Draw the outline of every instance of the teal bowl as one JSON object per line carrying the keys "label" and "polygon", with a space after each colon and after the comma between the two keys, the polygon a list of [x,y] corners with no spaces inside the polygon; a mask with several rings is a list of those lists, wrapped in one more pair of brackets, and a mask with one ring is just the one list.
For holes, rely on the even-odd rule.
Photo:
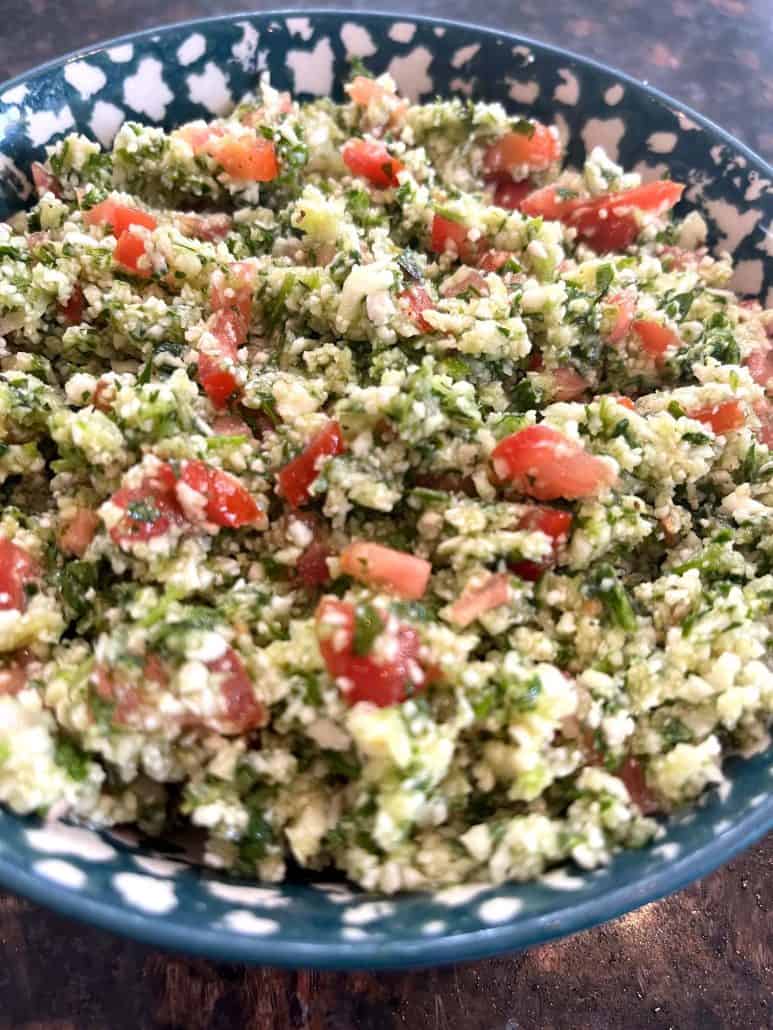
{"label": "teal bowl", "polygon": [[[44,65],[0,86],[0,219],[24,206],[32,194],[29,167],[60,134],[76,129],[108,143],[124,117],[167,125],[222,112],[267,69],[274,85],[302,98],[341,94],[351,57],[360,56],[375,73],[390,70],[407,96],[427,99],[436,94],[466,93],[559,122],[568,137],[570,162],[581,161],[585,149],[600,143],[624,165],[654,179],[666,171],[688,185],[687,200],[705,215],[714,247],[731,252],[737,264],[735,287],[773,307],[772,169],[745,146],[696,113],[619,72],[571,53],[506,33],[428,18],[327,11],[238,14],[129,35]],[[231,961],[317,968],[394,968],[466,960],[514,950],[589,927],[678,889],[715,868],[773,827],[773,750],[749,760],[728,762],[728,782],[692,809],[665,822],[663,836],[650,848],[618,854],[607,867],[590,873],[565,866],[529,884],[474,885],[390,898],[366,894],[341,884],[309,881],[267,885],[239,882],[141,848],[130,836],[16,817],[0,810],[0,884],[58,911],[163,947]]]}

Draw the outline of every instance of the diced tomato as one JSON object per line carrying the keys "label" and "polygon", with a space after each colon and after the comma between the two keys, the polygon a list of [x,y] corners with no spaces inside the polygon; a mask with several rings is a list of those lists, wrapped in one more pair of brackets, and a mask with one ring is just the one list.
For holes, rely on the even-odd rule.
{"label": "diced tomato", "polygon": [[145,240],[128,230],[120,234],[113,253],[114,260],[125,269],[141,277],[151,277],[152,269],[146,255]]}
{"label": "diced tomato", "polygon": [[529,371],[534,371],[539,372],[543,370],[544,366],[544,360],[540,350],[533,350],[529,356],[528,367],[527,365]]}
{"label": "diced tomato", "polygon": [[773,348],[761,348],[752,352],[746,360],[746,364],[753,379],[756,383],[766,389],[773,386]]}
{"label": "diced tomato", "polygon": [[547,127],[535,121],[532,134],[514,131],[507,133],[489,147],[484,158],[484,166],[487,173],[492,174],[506,173],[511,174],[515,172],[521,174],[524,167],[529,171],[541,171],[546,169],[560,157],[560,146],[557,136]]}
{"label": "diced tomato", "polygon": [[98,515],[93,510],[86,508],[78,508],[59,537],[59,546],[61,550],[81,558],[93,539],[100,522]]}
{"label": "diced tomato", "polygon": [[29,555],[25,550],[4,537],[0,537],[0,611],[14,610],[25,611],[27,604],[25,586],[39,579],[41,570],[36,560]]}
{"label": "diced tomato", "polygon": [[624,783],[633,802],[637,805],[644,815],[650,815],[658,811],[659,805],[655,796],[648,786],[643,768],[636,758],[629,756],[615,774]]}
{"label": "diced tomato", "polygon": [[756,435],[763,444],[773,449],[773,404],[766,398],[754,405],[754,411],[760,422],[760,426],[756,431]]}
{"label": "diced tomato", "polygon": [[282,468],[278,475],[278,492],[292,507],[300,507],[310,501],[310,488],[316,479],[325,460],[344,452],[346,447],[339,423],[332,419],[310,442],[303,451]]}
{"label": "diced tomato", "polygon": [[527,180],[516,182],[509,178],[498,179],[493,197],[493,205],[509,210],[519,210],[523,200],[532,190],[532,184]]}
{"label": "diced tomato", "polygon": [[[205,516],[206,520],[220,527],[237,528],[263,522],[263,514],[258,504],[249,492],[235,476],[197,460],[182,461],[180,473],[180,483],[206,498],[206,504],[201,513]],[[178,488],[176,492],[183,509],[192,522],[200,512],[193,510],[195,506],[186,504]]]}
{"label": "diced tomato", "polygon": [[386,95],[392,96],[395,94],[390,93],[383,86],[373,79],[366,76],[358,75],[348,84],[344,87],[345,91],[349,96],[353,102],[366,107],[373,100],[379,101]]}
{"label": "diced tomato", "polygon": [[115,382],[111,380],[100,378],[97,382],[94,391],[91,402],[95,408],[105,413],[110,411],[117,395],[117,388]]}
{"label": "diced tomato", "polygon": [[231,216],[224,212],[201,214],[190,213],[179,215],[178,224],[181,232],[188,237],[210,242],[216,242],[223,239],[228,233],[232,226]]}
{"label": "diced tomato", "polygon": [[312,588],[320,587],[331,580],[327,559],[333,556],[327,543],[322,539],[313,541],[300,556],[296,565],[296,571],[299,578],[307,587]]}
{"label": "diced tomato", "polygon": [[231,414],[223,414],[217,416],[212,423],[212,428],[215,434],[221,436],[244,436],[249,439],[253,439],[253,434],[252,429],[246,421],[237,415]]}
{"label": "diced tomato", "polygon": [[174,135],[178,136],[185,140],[193,150],[197,153],[206,151],[212,141],[221,138],[224,134],[224,130],[216,126],[212,126],[202,123],[188,123],[175,130]]}
{"label": "diced tomato", "polygon": [[676,332],[659,322],[647,320],[637,320],[632,323],[633,331],[639,339],[643,350],[657,363],[661,363],[670,349],[678,348],[681,342]]}
{"label": "diced tomato", "polygon": [[551,427],[544,425],[527,427],[501,440],[492,453],[494,469],[500,479],[511,481],[520,492],[541,500],[550,500],[558,498],[573,499],[595,496],[614,483],[617,477],[610,464],[586,451],[582,446]]}
{"label": "diced tomato", "polygon": [[487,273],[492,272],[499,272],[502,267],[513,257],[512,253],[508,251],[490,249],[483,253],[478,261],[478,268]]}
{"label": "diced tomato", "polygon": [[632,411],[636,410],[634,401],[630,397],[619,395],[609,395],[620,405]]}
{"label": "diced tomato", "polygon": [[372,654],[358,655],[354,653],[355,626],[355,606],[332,597],[326,597],[321,600],[316,613],[317,636],[321,653],[330,676],[334,679],[342,681],[346,701],[352,705],[364,700],[382,708],[399,703],[425,689],[430,677],[419,661],[420,643],[417,633],[412,627],[399,623],[393,627],[386,625],[384,632],[392,632],[394,639],[393,646],[383,649],[391,654],[388,659],[380,658]]}
{"label": "diced tomato", "polygon": [[720,404],[708,406],[688,412],[688,416],[707,425],[717,434],[723,434],[743,427],[745,423],[745,416],[740,402],[732,400]]}
{"label": "diced tomato", "polygon": [[470,589],[466,588],[449,609],[448,616],[452,624],[464,629],[485,613],[507,603],[510,596],[508,577],[504,572],[491,575],[479,585]]}
{"label": "diced tomato", "polygon": [[270,140],[250,135],[236,136],[224,135],[212,148],[212,155],[226,173],[234,179],[247,182],[268,182],[274,180],[280,172],[275,147]]}
{"label": "diced tomato", "polygon": [[477,242],[468,239],[468,227],[463,224],[436,213],[433,218],[431,233],[431,248],[434,253],[443,254],[450,251],[455,253],[465,263],[473,265],[477,263],[479,252],[489,247],[484,239]]}
{"label": "diced tomato", "polygon": [[684,189],[683,185],[668,181],[658,181],[624,191],[587,198],[562,199],[558,188],[549,185],[524,198],[520,209],[527,215],[559,220],[576,229],[579,236],[599,253],[623,250],[632,244],[638,236],[640,227],[636,212],[665,213],[678,202]]}
{"label": "diced tomato", "polygon": [[632,324],[636,308],[636,298],[629,292],[619,292],[611,295],[607,298],[607,303],[615,307],[616,315],[605,337],[608,342],[617,343],[626,336]]}
{"label": "diced tomato", "polygon": [[267,725],[267,713],[265,707],[255,696],[254,686],[241,658],[233,648],[228,647],[223,655],[207,664],[208,669],[218,677],[220,693],[225,703],[225,726],[219,726],[220,731],[230,735],[242,734]]}
{"label": "diced tomato", "polygon": [[552,400],[557,401],[570,402],[576,400],[585,394],[589,388],[589,383],[580,373],[570,366],[557,368],[552,374],[553,383]]}
{"label": "diced tomato", "polygon": [[421,598],[425,592],[432,569],[430,562],[407,553],[377,544],[364,541],[354,541],[341,552],[340,565],[342,572],[374,589],[383,589],[402,598],[415,600]]}
{"label": "diced tomato", "polygon": [[124,515],[110,530],[111,537],[118,546],[144,542],[166,533],[172,526],[182,524],[182,514],[175,492],[176,480],[171,468],[165,464],[160,464],[153,474],[146,476],[138,487],[121,487],[111,498],[112,503],[125,511]]}
{"label": "diced tomato", "polygon": [[562,198],[560,188],[552,185],[548,185],[534,191],[522,200],[520,210],[529,217],[541,217],[546,220],[559,220],[571,209],[568,205],[572,202]]}
{"label": "diced tomato", "polygon": [[238,341],[243,330],[243,319],[237,311],[219,310],[214,313],[208,323],[208,327],[215,340],[215,346],[208,339],[198,352],[198,379],[206,394],[216,408],[223,408],[239,388],[239,380],[236,373]]}
{"label": "diced tomato", "polygon": [[85,300],[83,292],[79,284],[77,282],[73,287],[67,302],[59,305],[59,312],[70,325],[79,325],[82,321],[83,313],[85,305]]}
{"label": "diced tomato", "polygon": [[481,297],[488,296],[490,292],[488,284],[481,272],[477,269],[464,266],[453,275],[443,282],[440,288],[440,292],[443,297],[456,297],[472,289]]}
{"label": "diced tomato", "polygon": [[31,173],[38,195],[41,196],[47,192],[51,193],[57,197],[61,197],[62,193],[62,188],[61,183],[58,178],[51,173],[40,162],[32,162],[31,167]]}
{"label": "diced tomato", "polygon": [[523,514],[519,521],[519,529],[530,532],[539,531],[551,538],[552,552],[543,562],[524,560],[510,564],[511,569],[521,578],[531,582],[536,582],[547,568],[555,564],[560,549],[566,541],[572,526],[573,516],[569,512],[544,506],[535,506]]}
{"label": "diced tomato", "polygon": [[210,291],[210,302],[213,312],[227,312],[240,317],[233,320],[229,330],[233,333],[235,345],[240,347],[246,339],[252,313],[252,307],[257,271],[256,265],[250,261],[239,261],[229,265],[225,271],[219,271],[214,274]]}
{"label": "diced tomato", "polygon": [[111,198],[107,198],[83,214],[84,222],[89,225],[109,225],[117,239],[132,226],[136,225],[152,230],[156,228],[158,223],[155,217],[147,212],[118,202]]}
{"label": "diced tomato", "polygon": [[6,658],[9,663],[0,668],[0,696],[14,696],[26,687],[29,679],[29,667],[32,657],[29,651],[21,650]]}
{"label": "diced tomato", "polygon": [[376,187],[382,189],[399,185],[397,175],[404,167],[403,163],[389,154],[386,147],[383,143],[361,139],[355,139],[346,143],[342,150],[342,158],[352,174],[368,179]]}
{"label": "diced tomato", "polygon": [[402,291],[399,295],[399,299],[404,301],[407,306],[409,315],[419,329],[423,332],[433,332],[432,327],[423,316],[423,311],[433,309],[433,303],[424,287],[419,285],[414,285]]}

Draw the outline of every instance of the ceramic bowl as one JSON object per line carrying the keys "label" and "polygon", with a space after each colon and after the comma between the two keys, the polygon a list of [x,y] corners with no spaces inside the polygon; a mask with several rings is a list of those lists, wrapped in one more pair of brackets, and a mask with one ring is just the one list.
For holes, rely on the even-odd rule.
{"label": "ceramic bowl", "polygon": [[[436,20],[377,14],[295,11],[206,19],[124,37],[48,64],[0,86],[0,219],[28,203],[32,190],[28,168],[59,135],[77,128],[107,144],[125,117],[171,126],[186,120],[221,114],[267,70],[274,85],[302,99],[331,94],[341,99],[351,57],[360,57],[374,73],[390,70],[404,93],[419,100],[452,93],[502,101],[508,108],[558,123],[568,142],[569,161],[577,164],[591,145],[602,143],[613,158],[653,179],[665,172],[689,185],[685,196],[707,217],[714,246],[732,253],[737,263],[736,287],[773,307],[773,250],[769,229],[773,210],[772,169],[743,145],[684,106],[618,72],[564,51],[504,33]],[[0,884],[64,913],[162,946],[221,959],[291,966],[375,968],[460,961],[520,948],[596,924],[677,889],[708,872],[773,827],[772,751],[748,761],[729,762],[729,783],[698,806],[666,822],[664,836],[646,850],[619,854],[608,867],[590,873],[568,866],[526,885],[470,886],[389,898],[367,895],[339,883],[307,882],[266,886],[238,882],[141,849],[124,836],[19,818],[0,810]]]}

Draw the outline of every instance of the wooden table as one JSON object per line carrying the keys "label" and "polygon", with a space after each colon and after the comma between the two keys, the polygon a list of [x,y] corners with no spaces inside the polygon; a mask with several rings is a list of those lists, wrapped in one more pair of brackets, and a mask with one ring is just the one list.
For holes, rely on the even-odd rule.
{"label": "wooden table", "polygon": [[[58,917],[25,901],[0,893],[0,1030],[227,1030],[399,1030],[643,1030],[649,1028],[756,1030],[773,1027],[773,836],[711,876],[677,895],[594,930],[514,956],[469,965],[401,974],[335,974],[251,969],[171,956]],[[585,1],[581,6],[568,0],[495,0],[474,9],[459,0],[384,0],[383,7],[486,22],[567,46],[615,64],[693,104],[770,158],[773,154],[770,112],[773,96],[771,3],[764,0]],[[153,0],[90,0],[1,0],[0,80],[60,53],[144,26],[251,6],[249,0],[168,0],[162,7]],[[339,1],[328,6],[368,7]],[[276,0],[275,7],[303,6]]]}

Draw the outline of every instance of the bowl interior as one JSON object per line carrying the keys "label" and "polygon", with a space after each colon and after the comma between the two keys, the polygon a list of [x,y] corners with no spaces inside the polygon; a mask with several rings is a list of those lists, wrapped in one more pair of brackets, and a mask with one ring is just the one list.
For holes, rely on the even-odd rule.
{"label": "bowl interior", "polygon": [[[618,73],[565,52],[505,34],[429,19],[333,12],[294,12],[209,19],[127,37],[48,65],[0,87],[0,219],[25,206],[33,192],[28,168],[60,134],[77,129],[108,145],[124,118],[171,126],[190,119],[221,114],[267,70],[274,85],[304,99],[325,94],[340,98],[354,56],[376,73],[390,70],[404,93],[419,100],[452,93],[503,102],[509,109],[556,121],[568,143],[569,161],[577,165],[589,148],[601,143],[612,157],[651,180],[666,174],[689,185],[685,197],[707,217],[712,245],[733,254],[737,265],[735,288],[773,306],[773,270],[771,169],[758,157],[695,113]],[[750,761],[731,763],[729,784],[699,807],[671,821],[656,846],[616,857],[608,868],[589,874],[576,869],[559,870],[527,885],[459,887],[430,894],[387,899],[355,892],[340,884],[289,883],[270,887],[239,883],[148,852],[122,836],[17,818],[0,810],[0,883],[62,911],[169,947],[234,960],[335,967],[396,966],[458,960],[520,947],[589,926],[673,890],[710,870],[773,825],[770,751]]]}

